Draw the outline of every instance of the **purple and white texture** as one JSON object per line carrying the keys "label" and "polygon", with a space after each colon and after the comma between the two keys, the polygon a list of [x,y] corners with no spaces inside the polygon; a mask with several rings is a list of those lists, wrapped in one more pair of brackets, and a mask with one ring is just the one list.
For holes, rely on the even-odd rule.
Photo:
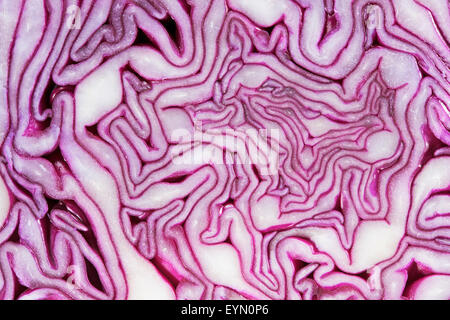
{"label": "purple and white texture", "polygon": [[450,21],[448,0],[133,0],[0,0],[0,299],[450,299]]}

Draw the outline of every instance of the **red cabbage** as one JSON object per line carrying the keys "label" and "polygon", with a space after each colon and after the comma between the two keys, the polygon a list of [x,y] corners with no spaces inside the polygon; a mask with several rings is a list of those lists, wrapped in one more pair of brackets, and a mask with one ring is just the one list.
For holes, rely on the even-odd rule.
{"label": "red cabbage", "polygon": [[450,299],[450,8],[447,0],[77,0],[0,0],[0,299],[370,299]]}

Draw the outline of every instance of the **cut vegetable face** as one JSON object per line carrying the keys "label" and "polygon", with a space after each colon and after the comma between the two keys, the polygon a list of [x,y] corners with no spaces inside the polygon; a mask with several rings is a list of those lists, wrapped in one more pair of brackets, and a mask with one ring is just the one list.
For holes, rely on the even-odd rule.
{"label": "cut vegetable face", "polygon": [[450,8],[447,0],[147,0],[0,0],[0,299],[364,299],[450,299]]}

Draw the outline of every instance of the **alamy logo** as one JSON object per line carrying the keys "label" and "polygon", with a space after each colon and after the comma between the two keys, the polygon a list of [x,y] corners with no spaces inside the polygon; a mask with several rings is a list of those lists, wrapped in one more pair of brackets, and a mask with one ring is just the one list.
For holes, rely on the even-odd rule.
{"label": "alamy logo", "polygon": [[263,175],[273,175],[277,173],[278,169],[280,149],[280,133],[278,129],[257,129],[253,128],[242,130],[235,130],[230,128],[224,129],[209,129],[203,130],[201,124],[195,124],[193,132],[186,129],[180,128],[173,131],[171,141],[175,141],[177,144],[172,151],[172,159],[175,164],[186,164],[184,165],[209,163],[214,165],[231,164],[243,165],[250,164],[257,165],[259,172]]}

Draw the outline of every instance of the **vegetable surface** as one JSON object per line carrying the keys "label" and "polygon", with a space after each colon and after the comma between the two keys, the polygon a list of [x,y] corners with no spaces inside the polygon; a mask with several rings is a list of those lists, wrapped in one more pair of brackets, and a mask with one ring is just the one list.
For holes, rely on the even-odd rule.
{"label": "vegetable surface", "polygon": [[0,299],[450,299],[450,8],[447,0],[34,0],[0,0]]}

